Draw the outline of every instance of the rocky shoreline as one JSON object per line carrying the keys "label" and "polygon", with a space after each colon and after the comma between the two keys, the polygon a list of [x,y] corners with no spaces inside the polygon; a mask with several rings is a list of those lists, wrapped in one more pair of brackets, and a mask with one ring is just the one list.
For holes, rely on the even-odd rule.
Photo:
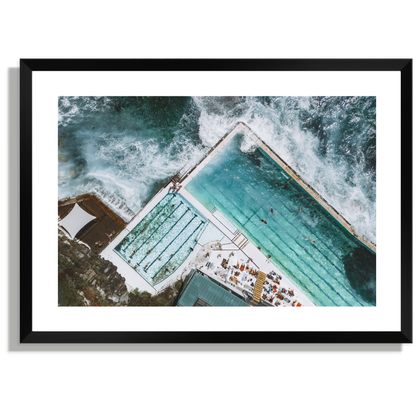
{"label": "rocky shoreline", "polygon": [[58,302],[59,306],[127,306],[129,301],[129,294],[125,283],[125,279],[117,272],[117,267],[97,254],[86,245],[74,241],[69,239],[60,231],[58,237]]}

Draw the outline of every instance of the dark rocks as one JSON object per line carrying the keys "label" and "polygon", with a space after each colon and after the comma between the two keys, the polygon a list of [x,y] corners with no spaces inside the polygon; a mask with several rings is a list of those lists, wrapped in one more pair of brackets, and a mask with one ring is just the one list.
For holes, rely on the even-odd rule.
{"label": "dark rocks", "polygon": [[[84,245],[70,240],[62,234],[58,235],[58,291],[60,291],[60,306],[126,306],[128,302],[128,293],[124,278],[117,273],[117,267],[110,262],[102,258]],[[69,299],[70,304],[65,304],[65,299]]]}

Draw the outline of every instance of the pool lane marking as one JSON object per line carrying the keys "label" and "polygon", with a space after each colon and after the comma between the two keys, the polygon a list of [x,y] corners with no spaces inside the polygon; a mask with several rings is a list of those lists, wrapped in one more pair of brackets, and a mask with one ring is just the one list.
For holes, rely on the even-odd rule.
{"label": "pool lane marking", "polygon": [[[206,223],[200,219],[200,223],[198,226],[190,235],[179,248],[158,271],[158,272],[154,274],[154,278],[153,279],[157,277],[157,276],[161,271],[175,256],[180,250],[199,228],[202,225]],[[156,260],[156,258],[151,265],[149,266],[149,270],[150,268]],[[195,217],[190,221],[191,223],[195,218]],[[188,223],[186,227],[185,228],[190,224]],[[171,242],[172,243],[177,237]],[[184,262],[180,263],[183,264],[183,263]],[[173,273],[172,271],[171,275]]]}
{"label": "pool lane marking", "polygon": [[[161,200],[161,201],[151,209],[129,233],[129,234],[133,232],[141,223],[147,216],[151,215],[151,214],[154,210],[167,195]],[[156,219],[158,216],[173,199],[174,197],[174,193],[173,196],[166,204],[165,203],[159,211],[155,216],[154,218],[150,219],[150,222]],[[129,246],[134,242],[136,241],[137,235],[136,235],[128,245],[124,248],[121,249],[124,251],[126,251]],[[128,236],[124,237],[127,238],[127,237]]]}
{"label": "pool lane marking", "polygon": [[[154,260],[150,265],[149,267],[146,267],[146,269],[150,269],[151,267],[157,259],[163,255],[163,254],[167,249],[182,233],[193,221],[198,215],[194,213],[194,215],[193,217],[186,225],[171,241],[165,248],[162,252],[160,252],[158,256],[156,256]],[[192,232],[191,236],[193,234]],[[189,237],[188,238],[189,240]]]}
{"label": "pool lane marking", "polygon": [[[275,221],[278,226],[283,229],[286,233],[304,252],[308,254],[311,259],[315,262],[323,269],[327,272],[329,276],[335,280],[350,296],[362,306],[363,306],[361,302],[348,290],[348,288],[335,277],[330,273],[327,270],[321,263],[317,262],[310,252],[294,238],[292,234],[288,232],[286,228],[281,224]],[[332,284],[323,279],[320,275],[311,264],[306,263],[301,256],[299,256],[295,250],[290,246],[275,232],[270,228],[268,229],[291,250],[300,261],[308,268],[320,279],[328,285],[348,306],[352,306],[338,291]],[[261,204],[254,199],[247,190],[244,189],[247,196],[257,205],[261,207]],[[239,208],[233,201],[229,200],[230,203],[236,207],[243,217],[248,217]],[[254,216],[256,216],[261,219],[258,214],[258,209],[249,219],[245,224],[247,224],[251,222]],[[220,188],[216,188],[219,193],[221,194],[228,200]],[[276,245],[270,238],[266,237],[275,247]],[[256,225],[255,228],[261,231],[261,228]],[[286,221],[290,223],[286,218],[287,217],[282,216]],[[252,186],[248,185],[249,187],[253,188]],[[263,236],[266,234],[262,232]],[[234,195],[238,196],[237,194]]]}
{"label": "pool lane marking", "polygon": [[[350,290],[345,284],[332,274],[322,262],[318,262],[315,258],[313,254],[306,248],[309,246],[305,246],[299,243],[297,239],[293,236],[281,222],[279,222],[271,216],[267,217],[272,220],[278,227],[282,228],[284,232],[296,242],[319,266],[323,269],[357,302],[362,306],[364,306],[357,295],[350,291]],[[346,277],[334,262],[327,257],[319,248],[316,244],[309,247],[312,247],[333,266],[335,270],[339,272],[341,276],[345,277],[348,280]],[[277,211],[278,215],[279,215],[296,230],[297,230],[293,224],[281,211]],[[281,204],[285,209],[290,215],[290,209],[280,200]],[[310,234],[314,235],[317,241],[323,240],[313,232]],[[246,192],[253,201],[255,199],[251,197],[249,192]],[[337,256],[332,250],[328,251],[332,252],[337,259]],[[348,303],[341,295],[340,296],[343,300]],[[310,267],[315,273],[316,273],[314,268]],[[250,184],[249,187],[253,188]],[[305,226],[305,228],[309,228]],[[254,215],[250,219],[251,219]]]}
{"label": "pool lane marking", "polygon": [[[189,206],[185,211],[184,213],[175,223],[163,236],[153,247],[151,250],[153,251],[153,250],[160,242],[176,225],[188,212],[190,210]],[[147,256],[151,254],[149,253],[150,254],[146,254],[141,261],[136,265],[140,265]]]}
{"label": "pool lane marking", "polygon": [[[296,263],[291,262],[293,266],[295,266],[303,276],[315,286],[328,300],[336,306],[338,306],[333,299],[331,299],[321,287],[303,271],[299,267]],[[261,230],[260,228],[255,228],[258,230],[266,237],[277,250],[287,257],[288,256],[284,253],[271,241],[267,237]],[[329,284],[318,275],[319,279],[336,293],[338,294],[341,299],[343,299]],[[280,241],[292,251],[296,254],[296,252],[292,249],[278,236],[277,236]],[[213,198],[219,202],[215,196],[211,192],[205,188],[207,192],[211,194]],[[306,288],[304,284],[298,278],[297,280],[302,286]],[[316,297],[312,294],[310,289],[307,289],[307,292],[311,293],[314,298]],[[239,223],[239,222],[230,212],[229,214]],[[247,219],[247,215],[241,214]],[[257,238],[252,237],[256,242]],[[287,269],[287,267],[284,268]],[[223,204],[218,204],[221,205]]]}
{"label": "pool lane marking", "polygon": [[[156,229],[146,240],[146,241],[141,244],[139,248],[136,249],[136,251],[139,251],[142,247],[155,233],[174,213],[183,203],[183,201],[181,201],[178,205],[171,213]],[[157,216],[152,220],[153,222],[157,217]]]}
{"label": "pool lane marking", "polygon": [[[318,262],[309,250],[303,245],[299,243],[297,239],[280,223],[274,219],[273,222],[277,224],[298,246],[308,254],[311,259],[319,265],[329,276],[335,280],[341,288],[345,290],[346,294],[350,295],[350,297],[360,305],[364,306],[358,295],[351,292],[349,288],[335,276],[330,272],[328,270],[322,262]],[[243,189],[245,192],[246,196],[252,200],[254,204],[261,208],[263,205],[255,199],[247,189],[247,187],[254,190],[254,187],[246,182],[243,182]],[[340,297],[345,303],[349,304],[349,302],[328,282],[320,276],[312,265],[308,265],[306,262],[302,262],[310,269],[322,280],[326,282]],[[313,246],[309,246],[313,248],[333,266],[336,272],[339,272],[341,276],[346,277],[334,263],[315,245]],[[245,223],[246,225],[256,216],[261,219],[258,215],[259,209],[257,209],[249,218]],[[297,230],[289,220],[280,211],[279,213],[282,218],[296,230]],[[237,206],[235,203],[229,200],[244,217],[248,218]],[[279,197],[280,202],[290,214],[290,211]],[[228,200],[228,199],[224,193],[220,188],[216,189]],[[263,190],[270,191],[269,187],[265,186]],[[273,230],[271,231],[282,241],[283,241]],[[297,257],[299,257],[295,251],[291,249]],[[225,180],[225,183],[229,184],[231,182]],[[266,204],[273,198],[266,200]],[[273,219],[273,216],[268,215],[268,217]],[[238,197],[239,197],[239,194],[233,194]],[[289,249],[291,247],[286,244]],[[239,198],[242,203],[243,201]],[[257,226],[256,228],[260,230]]]}

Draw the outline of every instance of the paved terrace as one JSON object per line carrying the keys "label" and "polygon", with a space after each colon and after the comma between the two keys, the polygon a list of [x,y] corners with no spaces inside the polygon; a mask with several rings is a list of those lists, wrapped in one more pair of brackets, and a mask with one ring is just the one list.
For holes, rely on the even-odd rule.
{"label": "paved terrace", "polygon": [[[76,203],[89,214],[95,216],[95,220],[87,224],[77,234],[77,239],[85,243],[95,252],[100,253],[106,248],[111,241],[107,236],[115,230],[114,236],[118,235],[128,224],[116,214],[93,194],[84,194],[79,196],[58,201],[58,215],[61,219],[65,218],[72,209]],[[95,245],[96,242],[100,242],[101,246]]]}

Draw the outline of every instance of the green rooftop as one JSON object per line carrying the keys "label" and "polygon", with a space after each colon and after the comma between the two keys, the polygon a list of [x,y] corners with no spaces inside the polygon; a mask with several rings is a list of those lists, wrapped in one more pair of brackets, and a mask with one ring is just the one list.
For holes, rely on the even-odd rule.
{"label": "green rooftop", "polygon": [[249,304],[226,290],[202,275],[198,273],[195,273],[187,284],[177,303],[178,306],[244,306],[248,308]]}

